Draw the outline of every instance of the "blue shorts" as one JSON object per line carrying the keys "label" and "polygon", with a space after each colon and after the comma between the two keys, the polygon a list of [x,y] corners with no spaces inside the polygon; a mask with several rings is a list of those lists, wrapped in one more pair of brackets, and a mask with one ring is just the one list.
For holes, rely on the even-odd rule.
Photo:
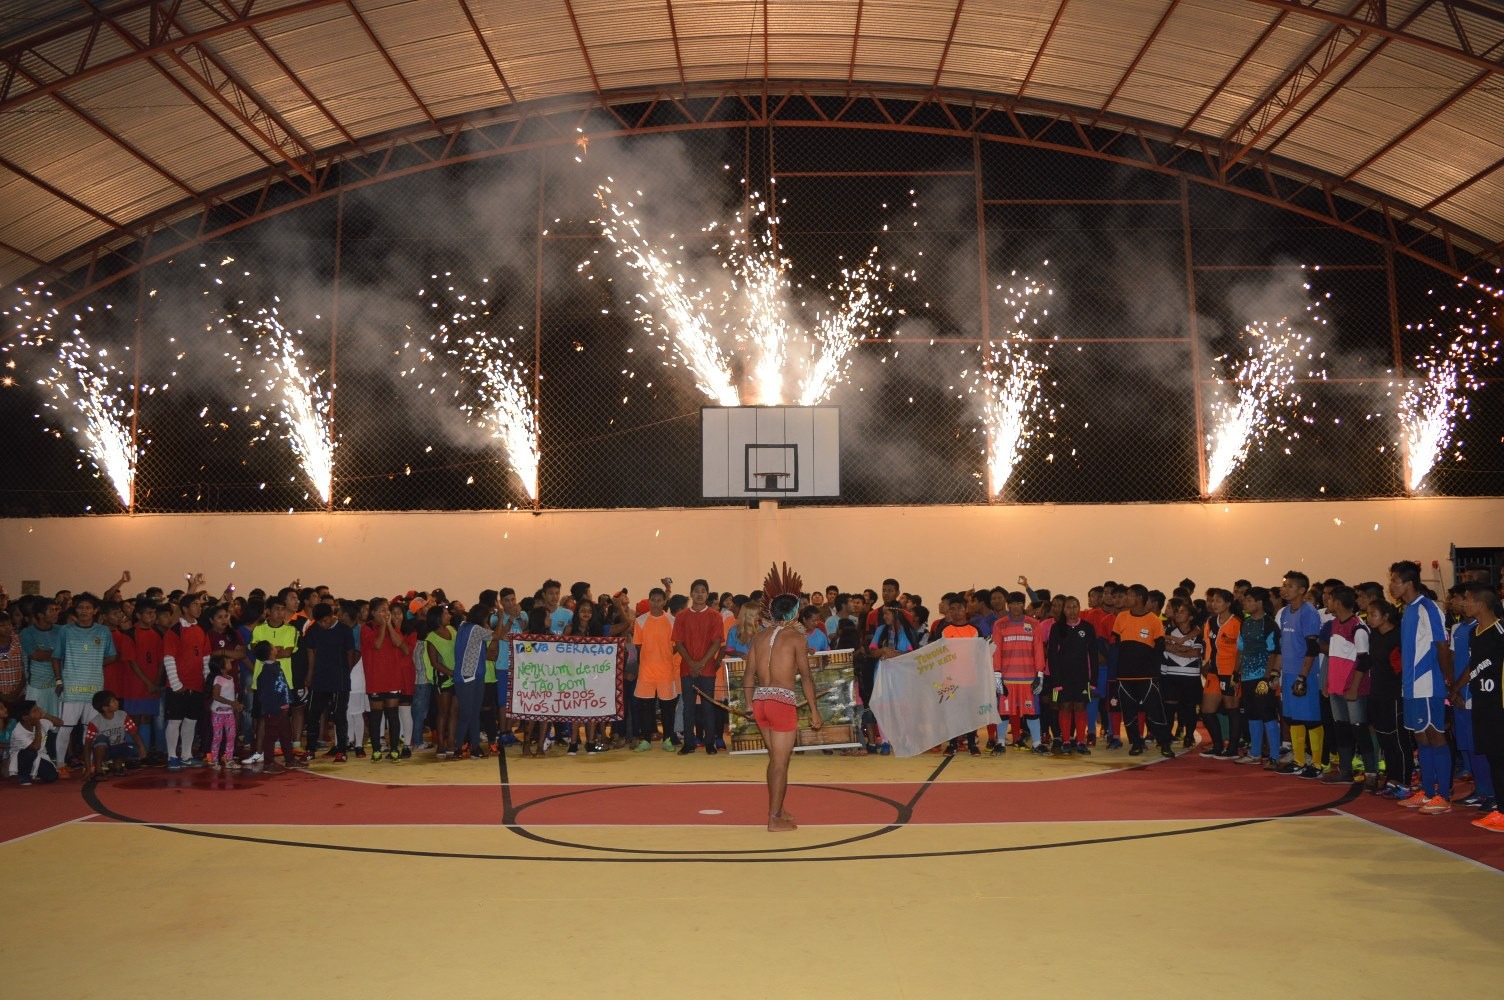
{"label": "blue shorts", "polygon": [[1446,728],[1445,703],[1445,694],[1438,694],[1425,698],[1413,698],[1407,697],[1403,699],[1403,718],[1405,728],[1413,732],[1422,732],[1429,728],[1444,733]]}
{"label": "blue shorts", "polygon": [[1324,696],[1314,667],[1306,678],[1307,687],[1305,695],[1297,697],[1293,692],[1294,681],[1299,675],[1298,670],[1281,673],[1281,714],[1284,719],[1300,724],[1320,725],[1322,718],[1321,706]]}
{"label": "blue shorts", "polygon": [[124,700],[122,707],[128,715],[137,716],[155,716],[162,705],[160,696]]}

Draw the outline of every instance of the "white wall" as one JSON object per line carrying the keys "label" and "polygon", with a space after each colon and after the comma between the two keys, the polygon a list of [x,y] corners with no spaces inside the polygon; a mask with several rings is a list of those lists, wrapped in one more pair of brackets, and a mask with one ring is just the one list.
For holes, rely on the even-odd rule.
{"label": "white wall", "polygon": [[930,603],[945,589],[1013,583],[1021,572],[1035,585],[1078,594],[1107,578],[1169,589],[1186,574],[1204,586],[1244,577],[1271,584],[1292,567],[1323,578],[1381,579],[1394,559],[1416,558],[1433,578],[1432,561],[1450,584],[1449,546],[1504,546],[1504,499],[1410,499],[1354,502],[1084,506],[737,508],[542,512],[153,515],[0,520],[0,580],[15,595],[22,580],[39,580],[45,593],[62,588],[100,590],[129,567],[135,586],[179,586],[187,572],[204,571],[210,590],[282,587],[297,577],[306,585],[326,583],[345,596],[363,596],[439,586],[467,602],[483,587],[513,586],[526,595],[546,577],[592,581],[597,591],[625,586],[641,597],[659,576],[672,576],[681,592],[695,576],[706,576],[714,589],[754,590],[773,561],[787,561],[810,586],[875,587],[889,575]]}

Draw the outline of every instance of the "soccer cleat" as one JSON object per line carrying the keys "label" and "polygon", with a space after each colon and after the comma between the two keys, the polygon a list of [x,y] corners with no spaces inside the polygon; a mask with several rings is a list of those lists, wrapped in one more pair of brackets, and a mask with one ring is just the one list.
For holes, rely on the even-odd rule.
{"label": "soccer cleat", "polygon": [[1438,815],[1452,812],[1452,803],[1442,796],[1438,795],[1426,801],[1424,805],[1419,807],[1418,812],[1427,815]]}
{"label": "soccer cleat", "polygon": [[332,757],[332,761],[336,763],[345,763],[347,760],[346,754],[341,751],[335,751]]}
{"label": "soccer cleat", "polygon": [[1347,784],[1351,781],[1350,777],[1343,775],[1339,769],[1331,768],[1320,775],[1320,782],[1327,784]]}
{"label": "soccer cleat", "polygon": [[[677,751],[678,755],[692,755],[695,751],[695,747],[692,742],[686,741]],[[578,753],[578,744],[571,744],[569,751],[570,756]]]}
{"label": "soccer cleat", "polygon": [[[186,766],[182,760],[176,757],[169,757],[167,767],[168,771],[180,771],[184,770]],[[60,773],[64,769],[59,769]]]}
{"label": "soccer cleat", "polygon": [[1303,779],[1312,780],[1320,779],[1323,772],[1312,764],[1308,764],[1297,771],[1295,775]]}
{"label": "soccer cleat", "polygon": [[662,749],[667,752],[674,752],[677,748],[677,741],[671,738],[665,738],[662,743]]}
{"label": "soccer cleat", "polygon": [[387,751],[387,757],[388,761],[394,764],[401,763],[402,757],[397,751]]}
{"label": "soccer cleat", "polygon": [[241,765],[247,765],[260,764],[264,762],[264,755],[258,751],[240,760]]}
{"label": "soccer cleat", "polygon": [[1214,755],[1217,760],[1235,760],[1240,754],[1240,750],[1236,747],[1229,745],[1220,752]]}
{"label": "soccer cleat", "polygon": [[1258,763],[1259,759],[1247,754],[1244,754],[1233,760],[1233,763],[1239,765],[1246,765]]}
{"label": "soccer cleat", "polygon": [[1399,805],[1404,808],[1415,809],[1419,809],[1427,804],[1427,798],[1423,793],[1417,792],[1410,792],[1398,799]]}
{"label": "soccer cleat", "polygon": [[1143,745],[1134,745],[1129,749],[1128,754],[1130,756],[1140,756],[1145,752]]}
{"label": "soccer cleat", "polygon": [[1275,772],[1278,766],[1275,758],[1271,757],[1264,757],[1262,763],[1262,769],[1271,772]]}
{"label": "soccer cleat", "polygon": [[1159,745],[1159,751],[1162,758],[1167,759],[1173,759],[1176,755],[1170,744]]}
{"label": "soccer cleat", "polygon": [[1000,743],[998,743],[993,745],[990,752],[992,756],[1001,756],[1005,754],[1007,747]]}
{"label": "soccer cleat", "polygon": [[647,740],[642,740],[633,748],[634,752],[643,752],[651,749],[651,743]]}
{"label": "soccer cleat", "polygon": [[946,745],[944,751],[944,755],[948,757],[953,757],[957,751],[957,747],[954,740]]}
{"label": "soccer cleat", "polygon": [[1203,751],[1198,755],[1203,758],[1216,758],[1221,756],[1223,752],[1223,748],[1218,747],[1216,748],[1211,748]]}
{"label": "soccer cleat", "polygon": [[705,744],[705,751],[707,755],[715,755],[719,752],[714,741],[710,741]]}
{"label": "soccer cleat", "polygon": [[1272,770],[1274,773],[1286,775],[1298,773],[1300,769],[1291,761],[1279,761]]}
{"label": "soccer cleat", "polygon": [[412,748],[408,746],[403,746],[400,755],[400,759],[410,759],[412,752]]}
{"label": "soccer cleat", "polygon": [[1108,741],[1106,749],[1111,750],[1117,750],[1122,748],[1124,744],[1121,740],[1115,737],[1111,737]]}
{"label": "soccer cleat", "polygon": [[[363,759],[366,755],[363,744],[362,746],[356,746],[353,751],[355,757]],[[381,751],[373,750],[372,758],[379,756],[380,752]]]}

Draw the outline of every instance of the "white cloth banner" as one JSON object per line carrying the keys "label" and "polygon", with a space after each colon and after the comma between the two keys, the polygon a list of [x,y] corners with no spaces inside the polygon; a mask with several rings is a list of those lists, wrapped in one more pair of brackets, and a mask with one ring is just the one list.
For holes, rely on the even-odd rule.
{"label": "white cloth banner", "polygon": [[914,756],[989,724],[998,724],[997,698],[989,644],[981,638],[946,638],[901,656],[883,660],[877,668],[871,707],[884,737],[899,757]]}
{"label": "white cloth banner", "polygon": [[621,718],[623,645],[615,639],[572,639],[547,636],[512,636],[511,641],[511,667],[509,711],[514,718],[538,721],[561,720],[599,720]]}

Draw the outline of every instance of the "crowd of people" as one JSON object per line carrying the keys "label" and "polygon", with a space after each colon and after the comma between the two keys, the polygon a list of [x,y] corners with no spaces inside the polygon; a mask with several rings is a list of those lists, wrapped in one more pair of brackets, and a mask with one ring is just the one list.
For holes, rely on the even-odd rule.
{"label": "crowd of people", "polygon": [[[704,579],[677,595],[668,577],[636,603],[625,589],[597,596],[589,583],[549,580],[527,597],[509,587],[482,591],[470,606],[439,589],[366,599],[342,599],[323,586],[209,595],[199,575],[175,591],[153,586],[128,596],[129,573],[103,592],[0,598],[0,758],[6,775],[21,785],[75,778],[97,781],[143,767],[250,769],[269,774],[306,766],[320,749],[335,764],[357,756],[398,765],[418,754],[440,760],[481,759],[515,745],[529,757],[663,749],[683,755],[724,751],[728,712],[714,692],[724,659],[743,656],[768,622],[761,593],[714,593]],[[1480,574],[1438,594],[1425,585],[1417,562],[1393,563],[1386,582],[1317,581],[1293,569],[1273,588],[1239,580],[1229,589],[1183,581],[1170,592],[1108,581],[1079,598],[1029,586],[957,590],[940,597],[935,612],[891,578],[877,590],[802,593],[797,617],[810,650],[851,649],[859,707],[870,704],[875,680],[887,661],[942,638],[977,637],[991,641],[1002,724],[955,738],[938,754],[1027,752],[1060,758],[1102,752],[1197,752],[1205,758],[1331,784],[1356,784],[1428,816],[1476,806],[1479,829],[1504,833],[1492,776],[1504,774],[1504,627],[1496,587]],[[522,722],[507,713],[513,635],[583,636],[625,644],[623,712],[607,722]],[[864,711],[857,754],[889,752],[875,717]]]}

